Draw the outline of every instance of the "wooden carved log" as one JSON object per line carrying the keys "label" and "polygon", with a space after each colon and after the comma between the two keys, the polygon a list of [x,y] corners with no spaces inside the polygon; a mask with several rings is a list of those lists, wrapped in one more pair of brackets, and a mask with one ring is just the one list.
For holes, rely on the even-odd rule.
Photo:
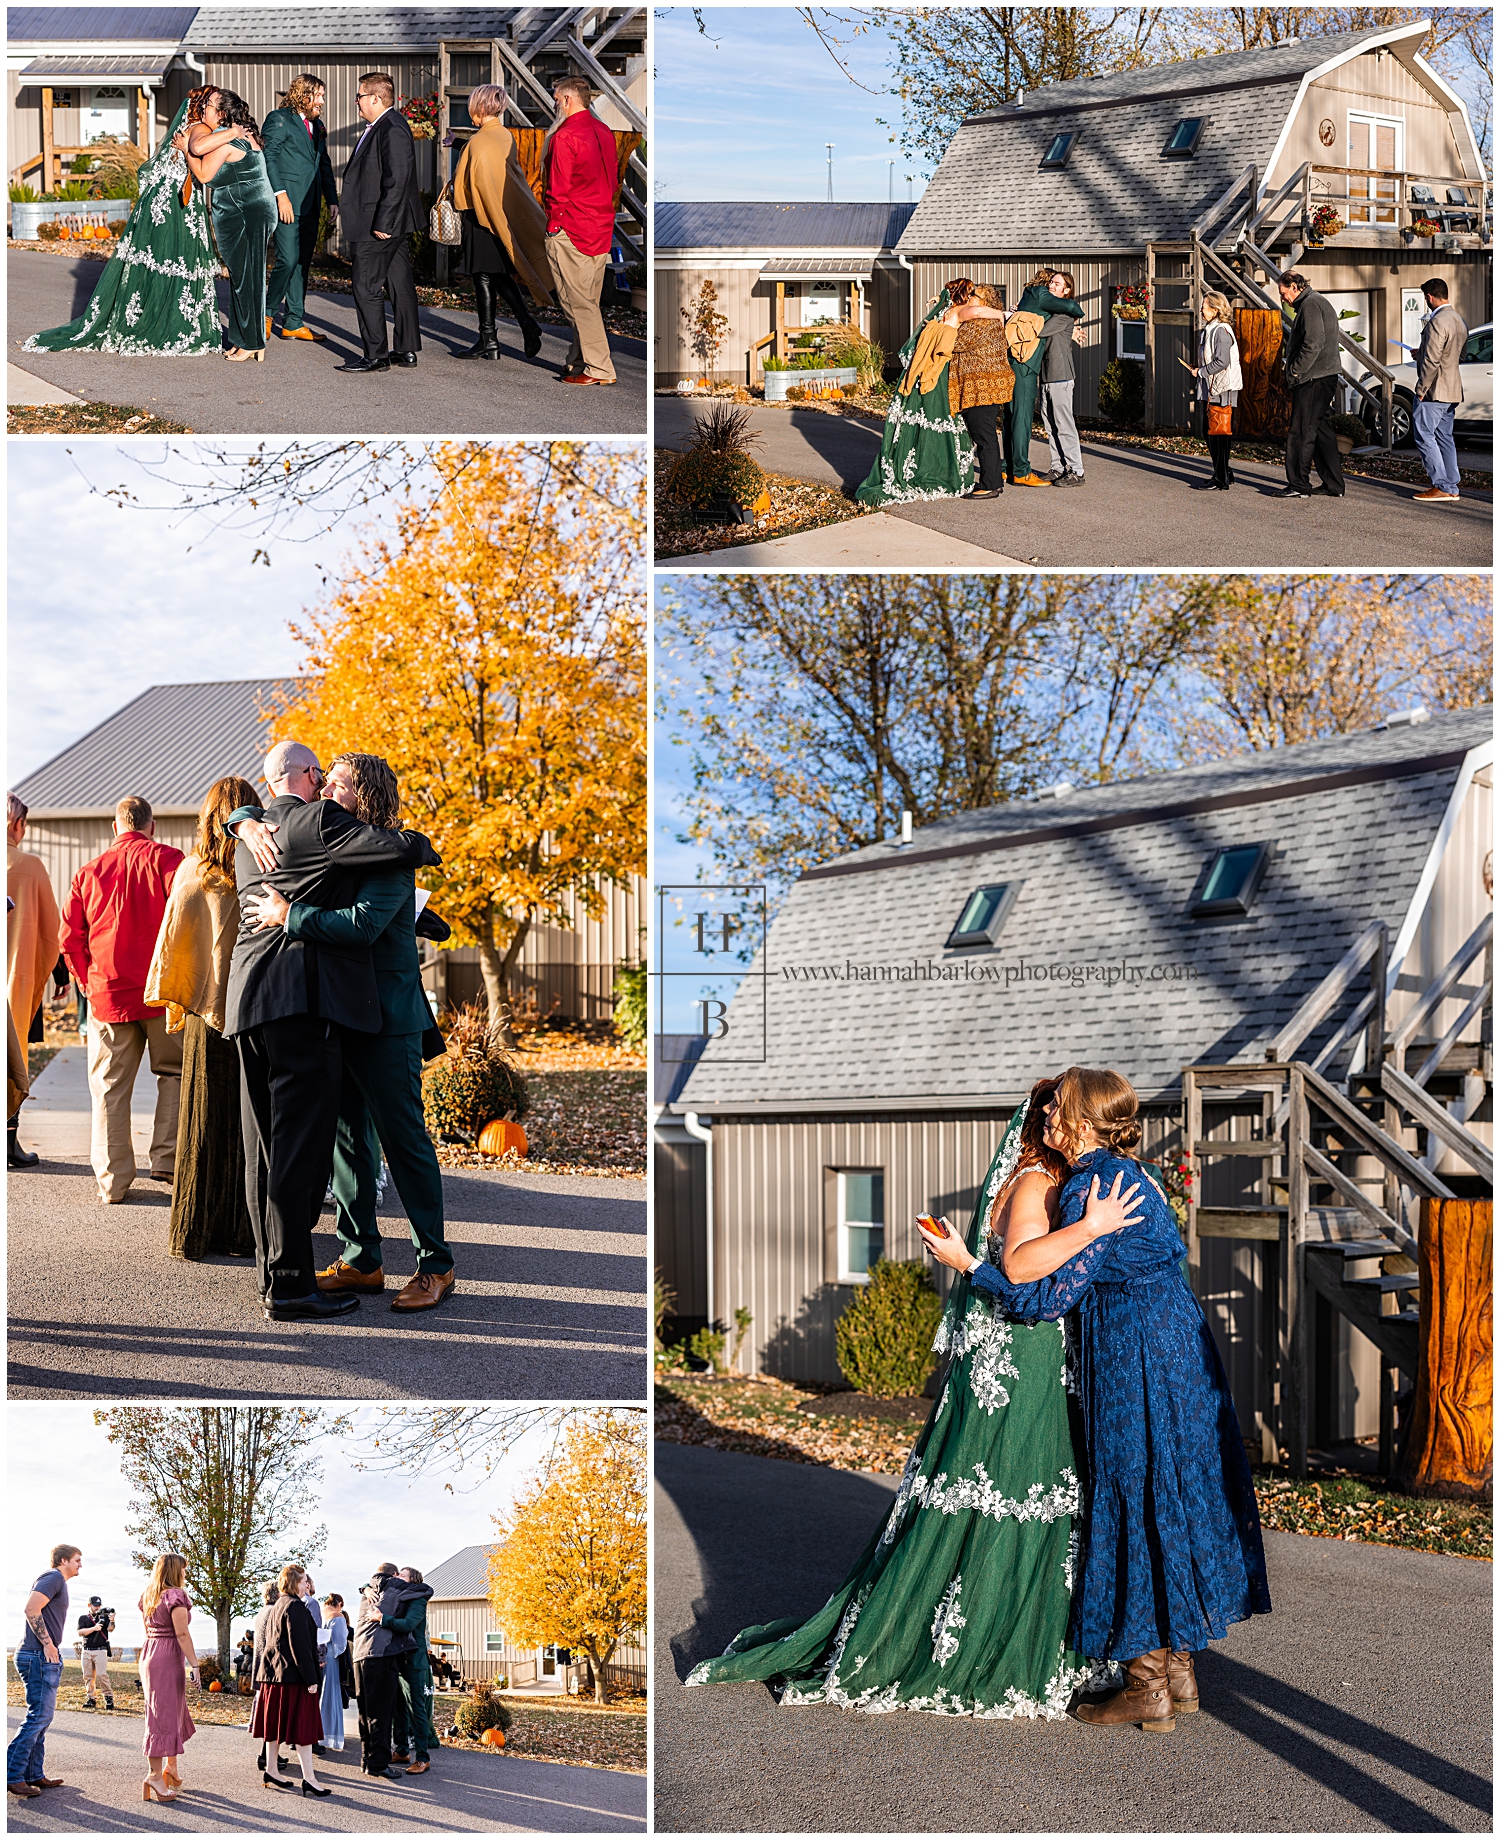
{"label": "wooden carved log", "polygon": [[1492,1497],[1492,1203],[1488,1201],[1423,1199],[1419,1236],[1420,1294],[1419,1366],[1412,1422],[1399,1482],[1414,1494],[1486,1502]]}
{"label": "wooden carved log", "polygon": [[1239,345],[1243,382],[1237,406],[1236,421],[1240,435],[1284,439],[1289,427],[1291,403],[1284,381],[1281,359],[1282,330],[1280,313],[1272,310],[1240,308],[1235,311],[1235,330]]}

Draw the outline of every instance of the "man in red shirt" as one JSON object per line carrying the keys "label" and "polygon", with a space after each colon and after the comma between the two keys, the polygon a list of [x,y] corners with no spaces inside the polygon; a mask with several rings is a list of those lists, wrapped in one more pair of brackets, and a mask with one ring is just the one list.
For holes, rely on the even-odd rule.
{"label": "man in red shirt", "polygon": [[117,804],[114,824],[115,842],[75,874],[63,919],[62,950],[76,981],[87,993],[90,1011],[88,1075],[92,1104],[91,1162],[104,1203],[123,1202],[137,1173],[131,1129],[131,1097],[143,1051],[157,1080],[157,1098],[149,1159],[151,1177],[170,1183],[174,1176],[182,1060],[182,1034],[168,1035],[164,1008],[146,1005],[144,991],[173,876],[184,855],[177,849],[155,842],[152,809],[144,798],[128,795]]}
{"label": "man in red shirt", "polygon": [[544,185],[547,220],[546,250],[559,302],[574,331],[573,343],[562,381],[577,385],[608,385],[617,381],[599,305],[604,270],[613,240],[618,155],[614,135],[590,110],[591,88],[583,78],[567,77],[554,86],[554,97],[564,118],[548,142]]}

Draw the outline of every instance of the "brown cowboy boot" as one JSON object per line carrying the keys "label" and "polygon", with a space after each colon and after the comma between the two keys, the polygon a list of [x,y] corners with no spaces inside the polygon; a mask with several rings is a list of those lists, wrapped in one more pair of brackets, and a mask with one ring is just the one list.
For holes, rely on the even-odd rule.
{"label": "brown cowboy boot", "polygon": [[1079,1721],[1093,1725],[1138,1724],[1143,1731],[1169,1733],[1176,1727],[1167,1671],[1167,1649],[1157,1649],[1126,1663],[1127,1685],[1101,1702],[1080,1704],[1073,1714]]}
{"label": "brown cowboy boot", "polygon": [[1167,1651],[1166,1665],[1174,1715],[1185,1715],[1199,1710],[1199,1692],[1194,1669],[1193,1656],[1190,1651]]}

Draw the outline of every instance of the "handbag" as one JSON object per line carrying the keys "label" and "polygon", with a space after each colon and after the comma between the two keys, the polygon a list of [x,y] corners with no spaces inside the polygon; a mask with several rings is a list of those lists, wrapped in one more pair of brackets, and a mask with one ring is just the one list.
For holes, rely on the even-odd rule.
{"label": "handbag", "polygon": [[431,208],[429,223],[431,240],[436,244],[455,245],[462,243],[462,230],[459,215],[450,201],[452,186],[451,179],[441,192]]}
{"label": "handbag", "polygon": [[1208,420],[1208,427],[1207,431],[1210,436],[1229,436],[1232,431],[1232,407],[1228,405],[1211,405],[1207,408]]}

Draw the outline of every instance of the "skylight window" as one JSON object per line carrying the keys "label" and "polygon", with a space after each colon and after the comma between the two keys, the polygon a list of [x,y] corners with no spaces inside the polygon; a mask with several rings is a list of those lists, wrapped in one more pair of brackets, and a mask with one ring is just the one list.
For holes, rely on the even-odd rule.
{"label": "skylight window", "polygon": [[1041,169],[1060,169],[1066,166],[1079,133],[1075,132],[1056,134],[1049,143],[1040,163]]}
{"label": "skylight window", "polygon": [[948,948],[992,945],[996,942],[1020,887],[1019,883],[982,886],[975,890],[968,898],[955,925],[945,943]]}
{"label": "skylight window", "polygon": [[1270,846],[1265,842],[1219,849],[1211,862],[1201,894],[1195,902],[1192,911],[1195,917],[1248,914],[1267,862]]}
{"label": "skylight window", "polygon": [[1191,117],[1178,120],[1163,150],[1163,157],[1192,158],[1209,118],[1203,117]]}

